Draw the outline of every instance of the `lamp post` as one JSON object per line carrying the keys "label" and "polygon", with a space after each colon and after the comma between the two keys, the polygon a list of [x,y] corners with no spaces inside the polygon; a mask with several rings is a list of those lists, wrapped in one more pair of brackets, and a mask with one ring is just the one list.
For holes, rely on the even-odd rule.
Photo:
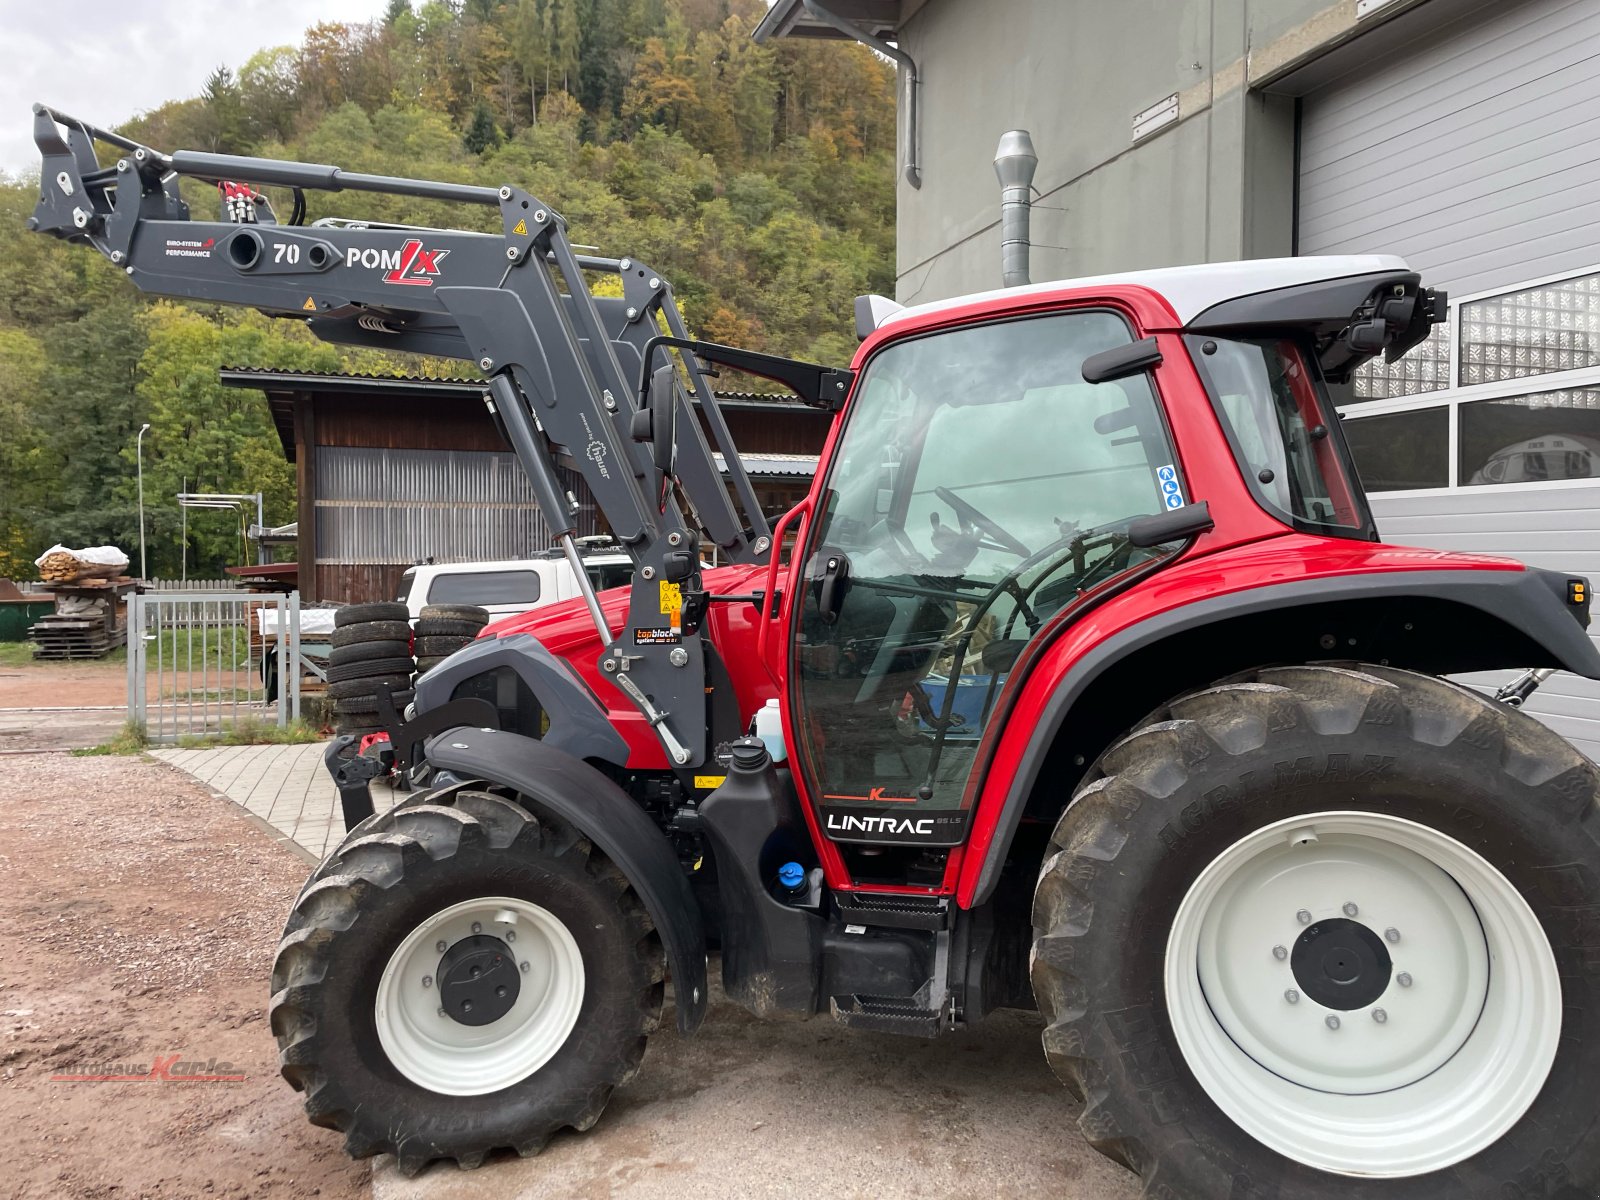
{"label": "lamp post", "polygon": [[138,433],[136,440],[136,455],[138,470],[138,497],[140,552],[140,579],[147,579],[145,526],[142,475],[142,437],[151,427],[149,423],[144,423]]}

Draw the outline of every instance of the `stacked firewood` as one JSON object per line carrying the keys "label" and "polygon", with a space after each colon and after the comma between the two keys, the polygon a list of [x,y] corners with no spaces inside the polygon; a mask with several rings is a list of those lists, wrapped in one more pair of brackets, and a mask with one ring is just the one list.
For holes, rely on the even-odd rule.
{"label": "stacked firewood", "polygon": [[[126,569],[127,563],[125,557],[119,562],[96,562],[85,558],[64,547],[57,546],[44,554],[36,563],[41,580],[47,583],[69,583],[90,578],[117,578]],[[100,552],[95,557],[110,557]]]}

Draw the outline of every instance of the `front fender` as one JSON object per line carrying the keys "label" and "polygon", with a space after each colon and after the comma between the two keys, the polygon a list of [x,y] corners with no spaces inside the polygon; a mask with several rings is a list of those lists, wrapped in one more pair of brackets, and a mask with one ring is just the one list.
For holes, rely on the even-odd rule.
{"label": "front fender", "polygon": [[672,972],[680,1032],[692,1033],[703,1021],[708,1001],[706,939],[700,911],[671,843],[632,799],[596,768],[542,742],[516,733],[463,727],[440,733],[426,744],[426,761],[460,780],[480,779],[515,789],[573,826],[600,849],[619,867],[638,893],[661,936]]}
{"label": "front fender", "polygon": [[[486,675],[495,681],[490,687],[498,689],[501,668],[514,673],[537,700],[549,722],[547,730],[521,729],[515,731],[538,737],[546,745],[581,760],[595,760],[625,766],[629,761],[629,746],[612,725],[606,709],[573,668],[532,635],[523,633],[502,637],[479,637],[417,679],[415,709],[421,715],[450,701],[462,684]],[[492,693],[481,697],[497,707],[498,696]],[[512,727],[503,715],[502,726]]]}

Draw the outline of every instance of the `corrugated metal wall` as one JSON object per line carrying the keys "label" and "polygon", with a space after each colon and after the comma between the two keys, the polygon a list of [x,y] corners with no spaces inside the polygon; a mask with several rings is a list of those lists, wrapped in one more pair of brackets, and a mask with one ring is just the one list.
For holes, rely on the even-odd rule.
{"label": "corrugated metal wall", "polygon": [[1431,40],[1397,48],[1303,99],[1301,111],[1298,239],[1299,253],[1389,252],[1402,254],[1427,282],[1463,296],[1600,262],[1600,163],[1595,131],[1600,125],[1600,4],[1593,0],[1508,0],[1444,25]]}
{"label": "corrugated metal wall", "polygon": [[[439,562],[491,560],[523,557],[551,545],[550,529],[537,508],[527,479],[512,453],[324,446],[317,449],[316,547],[318,565],[408,564],[430,557]],[[588,502],[579,516],[580,533],[595,532],[594,504]],[[568,487],[581,499],[588,496],[577,474],[562,469]]]}
{"label": "corrugated metal wall", "polygon": [[[1506,488],[1493,492],[1379,496],[1372,502],[1384,541],[1449,550],[1510,555],[1534,566],[1600,578],[1600,485],[1554,488]],[[1600,762],[1600,683],[1562,672],[1552,677],[1528,703],[1528,710],[1574,742],[1587,756]],[[1512,676],[1505,673],[1467,677],[1464,682],[1499,685]],[[1591,636],[1600,644],[1600,627],[1591,627]]]}

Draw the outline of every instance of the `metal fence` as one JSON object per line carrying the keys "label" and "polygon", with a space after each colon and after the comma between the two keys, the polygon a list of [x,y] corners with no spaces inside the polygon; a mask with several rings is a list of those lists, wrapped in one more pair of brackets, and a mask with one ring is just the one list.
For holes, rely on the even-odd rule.
{"label": "metal fence", "polygon": [[130,721],[142,724],[150,741],[171,743],[187,737],[215,737],[251,724],[274,724],[281,727],[300,716],[300,671],[289,667],[299,661],[299,592],[276,596],[241,592],[186,591],[149,593],[130,597],[128,620],[128,704]]}

